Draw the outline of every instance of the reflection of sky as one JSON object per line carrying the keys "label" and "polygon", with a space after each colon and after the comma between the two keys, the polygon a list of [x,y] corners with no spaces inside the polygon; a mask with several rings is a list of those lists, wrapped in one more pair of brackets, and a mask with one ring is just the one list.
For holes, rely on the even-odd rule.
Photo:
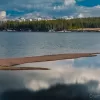
{"label": "reflection of sky", "polygon": [[41,88],[47,88],[54,84],[61,83],[66,83],[64,84],[70,83],[74,83],[78,82],[80,83],[84,83],[91,80],[100,81],[99,75],[100,71],[99,64],[100,66],[99,60],[100,56],[96,56],[98,57],[81,58],[74,60],[75,59],[70,60],[54,61],[38,63],[30,64],[24,64],[19,66],[38,67],[47,67],[51,69],[50,71],[28,71],[22,72],[18,75],[22,75],[21,76],[25,83],[25,87],[35,90],[37,90]]}
{"label": "reflection of sky", "polygon": [[38,90],[43,88],[47,88],[51,86],[52,85],[60,83],[66,83],[64,84],[73,83],[77,83],[75,82],[84,83],[93,80],[100,82],[100,67],[99,69],[100,62],[99,60],[100,56],[95,57],[83,58],[68,60],[56,61],[44,62],[40,63],[36,63],[32,64],[32,63],[28,64],[24,64],[19,66],[34,67],[46,67],[52,69],[48,71],[17,71],[11,72],[1,71],[0,74],[0,90],[2,91],[6,89],[15,89],[28,88],[34,90]]}
{"label": "reflection of sky", "polygon": [[94,68],[100,68],[100,63],[99,58],[100,60],[100,55],[99,55],[95,57],[85,58],[81,58],[77,60],[75,60],[74,65],[76,67],[94,67],[92,68],[96,67]]}
{"label": "reflection of sky", "polygon": [[[76,59],[56,61],[44,62],[40,63],[36,63],[32,64],[32,63],[28,64],[24,64],[19,66],[34,67],[47,67],[51,69],[52,70],[44,71],[9,71],[1,71],[0,74],[0,92],[8,90],[12,90],[12,89],[16,91],[18,90],[22,90],[28,89],[34,91],[34,90],[47,89],[53,85],[60,84],[67,84],[81,83],[85,85],[88,85],[89,91],[98,92],[100,91],[100,75],[99,60],[100,56],[95,57],[83,58]],[[74,86],[73,88],[73,84],[72,86],[66,86],[69,87],[68,92],[70,92],[70,91],[70,89],[75,88],[77,90],[71,90],[73,93],[80,92],[81,90],[82,87],[83,90],[84,88],[84,86],[80,86],[81,88],[78,88],[77,89],[77,85]],[[60,89],[57,93],[62,93],[59,91],[63,91],[66,95],[66,91],[62,88],[57,87]],[[21,94],[24,93],[22,94],[26,93],[22,91],[22,92],[19,91],[18,93],[19,99],[20,97],[20,92]],[[10,95],[9,92],[7,96],[11,95],[10,98],[13,94],[13,90]],[[84,90],[83,91],[87,93],[86,94],[88,93]],[[5,96],[7,94],[4,94],[4,98]],[[16,92],[15,93],[16,95]],[[30,97],[30,94],[29,95]]]}

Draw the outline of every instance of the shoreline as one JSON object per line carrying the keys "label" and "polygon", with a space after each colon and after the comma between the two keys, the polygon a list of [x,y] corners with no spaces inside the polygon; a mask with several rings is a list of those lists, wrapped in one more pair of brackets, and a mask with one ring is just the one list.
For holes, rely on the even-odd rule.
{"label": "shoreline", "polygon": [[80,28],[78,29],[73,29],[63,30],[57,31],[53,30],[45,31],[38,31],[26,30],[28,31],[24,30],[19,30],[21,31],[15,30],[8,30],[10,29],[4,30],[0,30],[0,32],[48,32],[49,33],[54,32],[55,33],[56,32],[63,33],[76,32],[100,32],[100,28]]}
{"label": "shoreline", "polygon": [[78,32],[100,32],[100,28],[80,28],[78,29],[74,29],[70,30],[72,31],[75,32],[73,31]]}

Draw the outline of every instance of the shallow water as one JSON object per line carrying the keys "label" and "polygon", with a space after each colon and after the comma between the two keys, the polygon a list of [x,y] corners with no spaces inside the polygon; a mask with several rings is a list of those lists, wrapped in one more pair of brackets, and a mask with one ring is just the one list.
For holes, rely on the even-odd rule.
{"label": "shallow water", "polygon": [[[59,84],[71,84],[80,83],[85,84],[90,81],[91,86],[96,92],[99,91],[100,87],[100,63],[99,58],[100,60],[100,55],[99,55],[95,57],[91,57],[67,60],[55,61],[46,62],[30,64],[24,64],[19,66],[34,67],[46,67],[52,69],[48,71],[0,71],[0,92],[15,89],[13,90],[17,90],[28,89],[34,91],[42,89],[47,89],[53,85]],[[0,58],[17,57],[35,56],[42,55],[54,54],[63,53],[73,53],[78,52],[76,53],[83,52],[100,52],[100,33],[26,33],[28,32],[22,33],[23,32],[17,33],[18,32],[12,33],[14,32],[9,33],[5,32],[1,32],[0,35]]]}

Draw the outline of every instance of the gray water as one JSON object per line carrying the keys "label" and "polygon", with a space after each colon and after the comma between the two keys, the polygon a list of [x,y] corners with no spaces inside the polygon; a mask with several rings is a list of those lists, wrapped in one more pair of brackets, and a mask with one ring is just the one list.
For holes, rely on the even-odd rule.
{"label": "gray water", "polygon": [[22,57],[29,56],[42,55],[51,54],[66,53],[83,52],[99,52],[100,50],[100,34],[98,33],[35,33],[19,32],[21,33],[13,32],[0,32],[0,58],[13,57]]}
{"label": "gray water", "polygon": [[[48,71],[0,71],[0,92],[6,91],[17,90],[15,89],[20,90],[28,89],[34,91],[43,89],[47,89],[53,85],[59,84],[71,84],[80,83],[85,84],[89,81],[89,89],[95,91],[95,92],[99,91],[100,94],[100,57],[99,55],[96,57],[83,58],[75,59],[56,61],[54,61],[38,63],[33,63],[20,65],[20,66],[33,67],[46,67],[52,69]],[[100,33],[73,33],[36,33],[18,32],[20,33],[14,32],[8,32],[10,33],[4,32],[0,32],[0,58],[17,57],[36,56],[40,55],[64,53],[73,53],[78,52],[76,53],[83,52],[100,52]]]}

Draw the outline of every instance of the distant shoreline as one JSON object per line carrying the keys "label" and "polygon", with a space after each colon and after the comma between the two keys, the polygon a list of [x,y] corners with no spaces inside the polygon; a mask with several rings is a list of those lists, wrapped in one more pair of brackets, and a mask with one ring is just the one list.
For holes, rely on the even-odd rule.
{"label": "distant shoreline", "polygon": [[26,31],[22,30],[19,31],[15,30],[8,30],[10,29],[1,31],[0,32],[51,32],[49,33],[54,32],[59,32],[63,33],[72,32],[100,32],[100,28],[81,28],[79,29],[74,29],[64,30],[56,31],[52,30],[46,31],[35,31],[27,30],[29,31],[24,30]]}
{"label": "distant shoreline", "polygon": [[2,22],[0,25],[0,30],[2,31],[13,32],[11,31],[16,32],[100,32],[100,17],[92,17],[88,18],[77,18],[68,20],[64,19],[47,20],[43,20],[37,21],[39,20],[34,21],[36,20],[30,21],[22,21],[24,20],[18,21],[14,20],[13,22],[13,20],[9,20],[5,22]]}

